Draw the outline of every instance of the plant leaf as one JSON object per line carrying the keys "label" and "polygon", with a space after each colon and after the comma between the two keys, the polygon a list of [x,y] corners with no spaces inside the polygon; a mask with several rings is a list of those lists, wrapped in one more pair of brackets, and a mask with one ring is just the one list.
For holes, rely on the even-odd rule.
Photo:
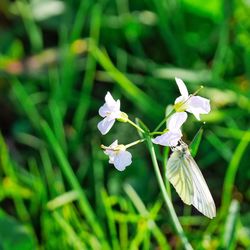
{"label": "plant leaf", "polygon": [[203,128],[200,128],[198,132],[197,132],[189,146],[190,152],[193,157],[195,157],[195,156],[197,153],[201,140],[203,133]]}

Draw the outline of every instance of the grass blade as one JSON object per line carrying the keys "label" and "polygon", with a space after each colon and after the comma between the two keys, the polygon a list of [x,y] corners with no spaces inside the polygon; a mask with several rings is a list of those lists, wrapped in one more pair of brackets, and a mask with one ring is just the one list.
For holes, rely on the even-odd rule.
{"label": "grass blade", "polygon": [[164,109],[157,102],[153,100],[146,94],[140,89],[136,86],[122,73],[115,67],[111,60],[106,53],[101,50],[92,42],[90,44],[90,53],[92,53],[101,66],[106,70],[109,75],[121,88],[127,95],[131,100],[133,102],[138,105],[139,108],[146,114],[150,114],[156,118],[156,119],[160,119],[160,118],[164,112]]}
{"label": "grass blade", "polygon": [[239,213],[239,203],[237,200],[233,200],[231,203],[229,210],[229,212],[227,216],[224,232],[222,239],[222,249],[232,250],[235,249],[236,241],[237,225]]}
{"label": "grass blade", "polygon": [[79,204],[85,216],[93,230],[99,238],[103,245],[104,250],[105,249],[109,249],[109,247],[105,239],[104,233],[101,228],[96,219],[95,216],[94,212],[89,203],[86,196],[71,167],[60,145],[52,131],[48,125],[44,120],[41,124],[42,126],[42,130],[55,156],[64,175],[71,187],[79,193]]}
{"label": "grass blade", "polygon": [[242,138],[235,151],[233,155],[230,163],[227,169],[226,175],[224,180],[223,189],[222,204],[221,206],[222,216],[227,214],[228,207],[229,207],[232,195],[233,187],[237,171],[240,165],[240,161],[246,149],[249,144],[250,136],[250,131],[247,131]]}

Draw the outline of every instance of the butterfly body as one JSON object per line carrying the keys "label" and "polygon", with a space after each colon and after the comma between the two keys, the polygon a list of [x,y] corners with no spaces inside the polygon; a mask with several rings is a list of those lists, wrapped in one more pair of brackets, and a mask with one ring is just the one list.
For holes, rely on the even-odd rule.
{"label": "butterfly body", "polygon": [[193,205],[198,210],[206,216],[212,219],[216,214],[216,210],[214,202],[207,185],[205,180],[200,170],[195,161],[191,155],[189,150],[187,144],[182,142],[180,146],[173,147],[173,152],[169,159],[167,163],[167,169],[166,174],[168,179],[174,187],[179,195],[183,202],[189,205]]}

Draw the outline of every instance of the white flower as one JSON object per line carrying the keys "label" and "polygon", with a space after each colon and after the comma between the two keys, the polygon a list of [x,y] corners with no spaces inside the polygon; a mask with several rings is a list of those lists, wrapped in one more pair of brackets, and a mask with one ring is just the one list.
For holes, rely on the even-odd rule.
{"label": "white flower", "polygon": [[120,100],[115,101],[112,96],[108,91],[105,97],[105,103],[99,110],[99,115],[105,118],[100,122],[99,122],[97,126],[99,130],[103,135],[109,132],[109,131],[112,127],[114,124],[116,119],[118,118],[122,118],[122,113],[120,110]]}
{"label": "white flower", "polygon": [[175,113],[171,116],[170,117],[167,122],[167,132],[159,136],[158,136],[154,139],[152,139],[153,143],[162,145],[163,146],[169,146],[173,147],[177,145],[182,136],[182,133],[180,129],[183,123],[186,121],[187,117],[187,113],[185,112],[179,112]]}
{"label": "white flower", "polygon": [[109,163],[114,164],[115,168],[120,171],[123,171],[128,166],[132,163],[132,156],[130,152],[126,151],[126,147],[123,145],[122,144],[118,145],[118,140],[116,140],[108,147],[102,146],[103,149],[105,149],[104,153],[109,156]]}
{"label": "white flower", "polygon": [[187,111],[193,114],[197,119],[198,120],[200,120],[200,114],[208,114],[210,111],[210,100],[207,99],[199,96],[193,96],[189,95],[188,91],[184,82],[179,78],[175,78],[177,84],[181,94],[181,96],[176,99],[175,102],[175,108],[177,112],[180,112]]}

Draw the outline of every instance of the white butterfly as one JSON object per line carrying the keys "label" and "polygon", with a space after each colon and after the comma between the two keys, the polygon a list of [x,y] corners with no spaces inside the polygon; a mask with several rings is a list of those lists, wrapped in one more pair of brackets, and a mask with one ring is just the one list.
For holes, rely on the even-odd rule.
{"label": "white butterfly", "polygon": [[188,145],[181,141],[180,146],[172,148],[173,152],[169,159],[167,163],[167,168],[166,175],[168,179],[172,184],[183,201],[185,203],[189,205],[193,204],[192,205],[199,210],[203,214],[211,219],[216,216],[216,207],[210,192],[203,176],[193,157],[192,157],[188,148]]}

